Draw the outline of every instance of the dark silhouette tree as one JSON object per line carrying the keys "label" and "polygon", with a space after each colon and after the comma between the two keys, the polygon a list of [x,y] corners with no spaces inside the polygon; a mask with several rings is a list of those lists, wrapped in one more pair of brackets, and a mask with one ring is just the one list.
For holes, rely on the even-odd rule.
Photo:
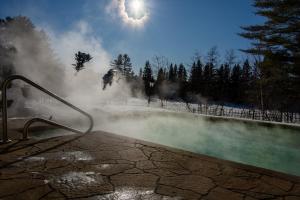
{"label": "dark silhouette tree", "polygon": [[201,62],[200,59],[196,61],[196,63],[194,62],[191,68],[189,80],[189,88],[190,92],[191,92],[195,94],[201,94],[203,91],[203,78],[202,73],[203,69],[202,69],[203,67]]}
{"label": "dark silhouette tree", "polygon": [[241,87],[240,87],[242,71],[240,66],[239,64],[235,64],[232,70],[230,81],[231,81],[230,86],[231,90],[230,94],[231,100],[233,103],[241,103]]}
{"label": "dark silhouette tree", "polygon": [[145,66],[143,72],[143,77],[145,93],[148,97],[148,104],[150,104],[150,103],[151,95],[152,97],[154,90],[153,92],[154,81],[152,71],[152,69],[149,61],[146,61]]}
{"label": "dark silhouette tree", "polygon": [[111,62],[110,65],[113,69],[117,70],[122,73],[123,69],[123,55],[121,54],[119,54],[118,57]]}
{"label": "dark silhouette tree", "polygon": [[163,106],[163,100],[164,100],[166,96],[165,87],[163,87],[167,84],[166,81],[166,77],[165,72],[161,67],[158,71],[157,79],[155,83],[155,91],[158,96],[158,97],[161,101],[161,106]]}
{"label": "dark silhouette tree", "polygon": [[252,69],[251,67],[248,59],[246,59],[243,64],[241,77],[241,81],[240,85],[241,89],[241,100],[245,103],[250,103],[252,102],[248,100],[253,98],[250,91],[252,89],[253,83],[251,79],[252,75]]}
{"label": "dark silhouette tree", "polygon": [[173,82],[177,82],[178,80],[178,69],[177,64],[175,64],[173,70],[173,76],[171,81]]}
{"label": "dark silhouette tree", "polygon": [[127,81],[129,81],[133,78],[134,74],[132,70],[132,65],[130,57],[126,54],[124,54],[123,57],[123,67],[122,71],[124,76],[125,76]]}
{"label": "dark silhouette tree", "polygon": [[170,82],[174,82],[175,78],[175,74],[172,62],[169,67],[168,78],[168,79]]}
{"label": "dark silhouette tree", "polygon": [[178,75],[179,91],[179,96],[181,99],[186,100],[187,86],[187,73],[185,68],[183,64],[180,64],[178,70]]}
{"label": "dark silhouette tree", "polygon": [[300,51],[300,36],[299,32],[300,28],[300,0],[255,0],[254,5],[257,9],[256,14],[260,15],[266,18],[266,20],[263,24],[241,27],[245,31],[239,35],[248,39],[253,40],[253,47],[242,51],[255,55],[262,55],[264,58],[258,66],[261,74],[260,87],[263,95],[266,100],[265,102],[269,108],[282,109],[294,111],[300,111],[300,105],[296,102],[300,102]]}
{"label": "dark silhouette tree", "polygon": [[117,58],[112,61],[111,64],[110,64],[113,69],[118,70],[119,73],[125,78],[127,82],[129,82],[133,79],[134,75],[134,73],[132,69],[132,65],[130,57],[126,54],[119,54]]}
{"label": "dark silhouette tree", "polygon": [[92,58],[90,54],[78,51],[78,53],[75,53],[75,59],[76,63],[74,64],[72,64],[77,73],[85,67],[84,64],[90,61]]}
{"label": "dark silhouette tree", "polygon": [[197,63],[193,62],[190,72],[189,79],[189,91],[193,93],[196,91],[197,86],[197,82],[196,69],[196,64]]}

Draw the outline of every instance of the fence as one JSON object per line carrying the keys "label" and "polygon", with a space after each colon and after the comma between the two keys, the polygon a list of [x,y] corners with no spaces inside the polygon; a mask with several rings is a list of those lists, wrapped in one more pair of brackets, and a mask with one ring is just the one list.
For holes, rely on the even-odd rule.
{"label": "fence", "polygon": [[203,105],[196,104],[182,103],[165,102],[162,107],[166,109],[183,112],[190,112],[200,114],[215,116],[220,116],[237,118],[241,118],[266,121],[277,122],[291,123],[300,124],[300,113],[282,112],[274,110],[266,110],[264,111],[257,109],[236,108],[218,105],[214,105],[202,104]]}

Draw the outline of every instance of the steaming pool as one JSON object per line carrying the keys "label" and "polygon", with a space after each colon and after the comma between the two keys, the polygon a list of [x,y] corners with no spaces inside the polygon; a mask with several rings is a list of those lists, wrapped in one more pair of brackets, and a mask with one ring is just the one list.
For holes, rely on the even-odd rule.
{"label": "steaming pool", "polygon": [[109,117],[103,118],[96,122],[97,126],[94,130],[101,130],[113,133],[147,141],[210,156],[268,169],[294,175],[300,176],[300,128],[276,125],[247,122],[236,120],[222,120],[215,118],[210,118],[192,114],[170,112],[137,111],[126,111],[117,115],[111,114]]}

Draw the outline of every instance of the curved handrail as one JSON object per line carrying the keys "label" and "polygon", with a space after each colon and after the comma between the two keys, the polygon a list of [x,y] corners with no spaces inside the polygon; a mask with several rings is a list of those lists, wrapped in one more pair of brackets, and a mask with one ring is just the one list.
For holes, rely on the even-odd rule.
{"label": "curved handrail", "polygon": [[80,133],[82,134],[83,132],[79,130],[72,128],[68,126],[63,125],[53,121],[41,118],[33,118],[29,120],[25,123],[23,130],[23,140],[24,140],[28,139],[28,132],[29,128],[33,123],[38,122],[42,122],[46,123],[50,125],[56,126],[63,129],[71,131],[76,133]]}
{"label": "curved handrail", "polygon": [[[84,111],[73,105],[52,92],[42,87],[36,83],[23,76],[19,75],[13,75],[6,78],[2,84],[2,143],[6,143],[10,141],[8,138],[7,133],[7,87],[11,81],[18,79],[23,81],[54,98],[59,101],[73,109],[84,115],[89,119],[90,123],[89,128],[84,132],[65,126],[49,120],[47,120],[40,118],[35,118],[30,120],[25,124],[24,129],[26,131],[26,135],[28,135],[28,129],[31,124],[37,121],[45,122],[46,123],[78,133],[87,133],[91,131],[93,127],[94,124],[92,116]],[[23,133],[24,137],[25,133]],[[22,138],[25,139],[27,138]]]}

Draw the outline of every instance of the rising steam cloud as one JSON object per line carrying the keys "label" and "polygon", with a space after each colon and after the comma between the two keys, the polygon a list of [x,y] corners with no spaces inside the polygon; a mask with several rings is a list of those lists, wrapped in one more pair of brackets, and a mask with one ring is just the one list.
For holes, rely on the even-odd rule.
{"label": "rising steam cloud", "polygon": [[[99,105],[113,99],[127,99],[130,95],[130,91],[128,85],[122,80],[114,84],[108,90],[102,91],[102,77],[110,67],[109,63],[112,57],[101,45],[101,38],[95,36],[92,27],[86,22],[80,19],[70,30],[60,33],[55,31],[49,27],[36,28],[36,30],[29,34],[25,33],[22,23],[13,24],[9,29],[13,34],[11,38],[8,33],[5,40],[16,48],[16,52],[13,58],[13,64],[16,74],[21,74],[46,88],[63,97],[82,108],[100,107]],[[18,106],[13,109],[23,113],[22,107],[28,107],[36,113],[48,116],[54,114],[58,117],[71,119],[78,116],[74,114],[67,109],[52,103],[47,96],[36,90],[31,90],[33,99],[23,99],[20,88],[24,87],[23,83],[19,83],[21,84],[10,91],[11,99],[15,99],[14,104]],[[85,69],[76,74],[72,65],[75,61],[75,53],[79,51],[85,52],[92,55],[93,59],[85,65]],[[10,113],[16,113],[11,111]]]}
{"label": "rising steam cloud", "polygon": [[[79,105],[82,107],[92,107],[92,105],[98,105],[111,99],[123,98],[124,99],[128,98],[130,94],[128,85],[121,81],[118,83],[114,84],[108,90],[102,91],[102,77],[110,69],[110,61],[112,57],[102,46],[101,38],[96,36],[91,26],[85,21],[78,21],[72,29],[61,34],[58,34],[50,30],[48,30],[50,37],[51,45],[59,60],[61,61],[65,71],[65,77],[64,77],[66,89],[66,98]],[[74,62],[74,56],[77,51],[89,53],[94,58],[88,63],[86,63],[86,67],[75,75],[75,70],[71,67]]]}

